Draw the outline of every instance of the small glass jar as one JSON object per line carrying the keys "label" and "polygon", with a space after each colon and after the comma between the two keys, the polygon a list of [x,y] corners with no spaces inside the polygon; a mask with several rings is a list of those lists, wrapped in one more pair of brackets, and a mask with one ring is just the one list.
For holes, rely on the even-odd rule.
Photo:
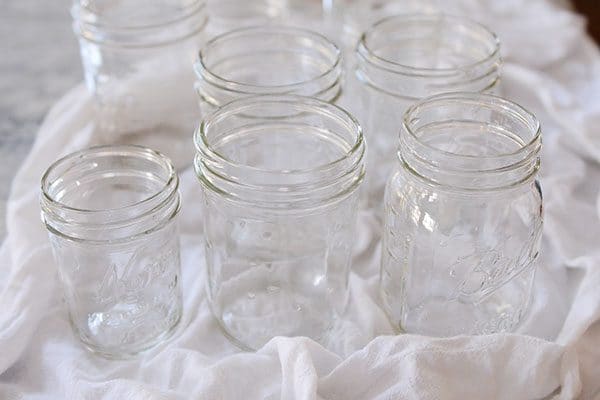
{"label": "small glass jar", "polygon": [[87,348],[108,358],[120,358],[135,354],[164,340],[174,329],[180,318],[182,306],[180,283],[180,263],[177,218],[180,202],[177,173],[167,158],[152,150],[135,146],[99,146],[71,154],[52,164],[43,176],[41,202],[42,218],[48,230],[72,326]]}
{"label": "small glass jar", "polygon": [[358,188],[363,178],[365,147],[360,127],[352,117],[340,108],[317,99],[297,96],[265,96],[237,100],[224,106],[203,121],[195,137],[197,149],[195,168],[204,193],[204,227],[207,270],[207,293],[212,310],[224,332],[243,349],[258,349],[274,336],[307,336],[325,345],[331,342],[331,329],[338,316],[343,313],[347,301],[349,272],[357,209]]}
{"label": "small glass jar", "polygon": [[522,319],[528,307],[542,230],[543,215],[541,188],[536,179],[540,163],[541,135],[539,123],[533,115],[514,103],[489,95],[469,93],[451,93],[431,97],[415,104],[405,114],[400,139],[397,166],[388,183],[385,196],[385,221],[381,277],[382,295],[386,309],[395,326],[405,332],[439,336],[449,336],[461,334],[484,334],[514,330]]}
{"label": "small glass jar", "polygon": [[386,180],[395,160],[396,136],[401,123],[402,115],[408,106],[421,98],[440,93],[461,91],[478,92],[494,91],[499,81],[500,64],[499,43],[496,35],[483,26],[466,19],[435,14],[403,15],[383,19],[371,26],[361,37],[355,52],[355,65],[350,84],[350,104],[345,105],[359,120],[364,129],[369,146],[369,165],[367,179],[368,206],[380,209]]}
{"label": "small glass jar", "polygon": [[119,143],[141,144],[158,150],[169,156],[177,166],[190,165],[193,154],[189,146],[190,138],[199,118],[195,93],[193,88],[194,76],[192,67],[197,51],[204,42],[204,29],[207,22],[206,6],[203,0],[77,0],[73,7],[74,30],[79,40],[81,56],[88,90],[94,95],[96,102],[96,126],[102,143],[110,144]]}
{"label": "small glass jar", "polygon": [[253,95],[274,94],[293,94],[314,97],[330,102],[335,102],[341,94],[342,63],[339,48],[320,34],[305,30],[278,26],[266,26],[240,29],[223,34],[208,42],[200,52],[195,67],[197,78],[196,87],[200,100],[201,115],[205,116],[217,108],[233,100]]}

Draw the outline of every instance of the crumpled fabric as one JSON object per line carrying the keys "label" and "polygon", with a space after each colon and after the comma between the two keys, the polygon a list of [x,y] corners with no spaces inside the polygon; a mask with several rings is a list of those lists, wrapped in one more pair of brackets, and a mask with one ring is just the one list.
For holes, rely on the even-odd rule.
{"label": "crumpled fabric", "polygon": [[[530,313],[516,333],[439,339],[415,335],[394,335],[380,305],[377,277],[381,245],[371,210],[360,211],[350,284],[349,315],[331,351],[307,338],[276,337],[256,352],[241,352],[223,336],[209,310],[204,289],[205,278],[198,182],[190,168],[181,172],[182,209],[180,214],[184,315],[172,339],[135,358],[118,361],[102,359],[84,350],[70,327],[53,259],[38,204],[40,178],[46,167],[58,157],[100,142],[93,125],[93,101],[82,85],[70,91],[53,107],[41,127],[33,147],[14,180],[7,212],[8,236],[0,248],[0,399],[341,399],[600,399],[600,108],[600,53],[578,23],[565,31],[552,21],[581,21],[578,16],[539,0],[510,0],[500,9],[490,6],[487,19],[508,32],[526,32],[520,41],[504,41],[509,55],[502,74],[502,94],[534,112],[542,122],[544,135],[541,182],[544,194],[545,222],[541,256]],[[517,13],[534,8],[539,13],[528,18],[512,18]]]}

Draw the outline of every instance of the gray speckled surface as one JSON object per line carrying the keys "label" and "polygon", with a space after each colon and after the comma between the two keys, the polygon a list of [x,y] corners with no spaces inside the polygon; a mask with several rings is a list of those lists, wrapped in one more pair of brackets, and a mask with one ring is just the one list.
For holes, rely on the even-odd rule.
{"label": "gray speckled surface", "polygon": [[0,175],[0,238],[4,238],[6,231],[5,218],[7,198],[12,180],[20,164],[28,153],[40,124],[50,107],[69,89],[82,80],[77,43],[72,33],[69,11],[70,0],[2,0],[0,16],[0,158],[1,162]]}

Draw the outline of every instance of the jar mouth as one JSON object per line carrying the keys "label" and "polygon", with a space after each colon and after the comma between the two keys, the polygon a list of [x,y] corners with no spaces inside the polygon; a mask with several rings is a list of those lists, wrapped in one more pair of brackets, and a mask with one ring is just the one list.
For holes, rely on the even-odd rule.
{"label": "jar mouth", "polygon": [[[331,85],[339,84],[341,73],[341,51],[333,42],[318,33],[302,29],[273,25],[264,27],[257,26],[238,29],[217,36],[208,42],[199,52],[194,68],[196,74],[200,81],[223,90],[244,95],[277,94],[290,93],[317,97],[320,92],[329,89]],[[248,74],[247,69],[254,64],[257,69]],[[254,62],[243,62],[251,57]]]}
{"label": "jar mouth", "polygon": [[[357,48],[358,56],[384,70],[408,75],[428,77],[452,76],[458,71],[467,69],[476,69],[482,65],[500,58],[500,42],[496,34],[484,26],[467,18],[452,16],[436,13],[401,15],[387,17],[377,22],[361,35]],[[399,50],[411,48],[416,53],[412,54],[413,59],[429,59],[430,63],[417,64],[408,60],[397,59],[385,54],[385,48],[381,48],[380,40],[384,41],[386,46]],[[440,57],[440,54],[434,54],[434,49],[427,48],[425,39],[434,37],[437,47],[440,43],[451,46],[446,49],[446,57]],[[465,50],[479,47],[479,54],[466,54]],[[390,53],[396,56],[407,52],[397,51]],[[443,43],[448,38],[454,38],[453,43]],[[424,37],[417,37],[420,28]],[[440,50],[436,47],[435,52]]]}
{"label": "jar mouth", "polygon": [[492,189],[501,188],[526,181],[535,176],[539,167],[539,152],[541,148],[541,126],[535,116],[518,104],[493,95],[462,92],[455,92],[432,96],[417,102],[405,112],[400,137],[399,155],[404,163],[411,171],[432,182],[467,189]]}
{"label": "jar mouth", "polygon": [[102,229],[111,229],[134,236],[139,233],[135,225],[146,218],[150,226],[143,223],[145,232],[159,227],[163,219],[169,219],[179,211],[178,176],[170,160],[159,152],[136,145],[108,145],[93,147],[70,154],[56,161],[46,170],[41,180],[41,203],[44,219],[55,232],[67,237],[85,240],[74,233],[68,233],[70,225],[86,230],[85,236],[103,242],[100,236]]}
{"label": "jar mouth", "polygon": [[206,186],[239,201],[250,201],[261,193],[267,196],[261,200],[264,206],[295,204],[300,201],[307,203],[327,201],[349,191],[353,191],[362,180],[364,169],[365,143],[360,125],[350,114],[335,105],[312,98],[293,95],[264,95],[248,97],[234,101],[217,110],[203,120],[194,137],[197,152],[195,163],[197,175]]}
{"label": "jar mouth", "polygon": [[[207,22],[206,9],[206,2],[202,0],[188,0],[179,6],[167,11],[159,10],[144,16],[132,9],[109,11],[103,7],[98,6],[98,0],[76,0],[71,9],[71,15],[74,21],[74,31],[81,38],[94,43],[119,47],[149,47],[163,45],[195,35],[203,29]],[[130,18],[123,18],[126,14]]]}

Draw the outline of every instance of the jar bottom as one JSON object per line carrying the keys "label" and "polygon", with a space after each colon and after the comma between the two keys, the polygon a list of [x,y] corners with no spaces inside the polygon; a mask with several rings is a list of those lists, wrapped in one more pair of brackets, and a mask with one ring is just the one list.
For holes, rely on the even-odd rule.
{"label": "jar bottom", "polygon": [[[125,344],[121,346],[108,346],[101,343],[83,332],[74,321],[72,315],[69,316],[70,323],[74,331],[78,336],[85,348],[93,353],[108,359],[127,359],[149,350],[169,339],[173,334],[178,326],[182,315],[182,307],[181,300],[179,300],[174,312],[170,313],[161,325],[163,325],[163,329],[157,330],[154,335],[147,337],[137,342]],[[137,327],[139,330],[146,331],[150,328],[146,325]],[[116,332],[106,332],[109,334],[116,334]]]}
{"label": "jar bottom", "polygon": [[307,294],[282,288],[271,287],[261,293],[252,293],[250,298],[247,293],[242,293],[234,298],[229,298],[226,306],[219,311],[213,309],[213,314],[226,337],[237,346],[246,351],[254,351],[260,348],[275,336],[303,336],[308,337],[326,347],[337,315],[333,308],[329,309],[323,306],[328,302],[321,296],[311,296]]}
{"label": "jar bottom", "polygon": [[488,296],[477,302],[467,302],[439,297],[432,297],[403,313],[402,321],[394,323],[400,333],[419,334],[438,337],[446,337],[465,334],[470,335],[481,335],[515,331],[524,319],[531,303],[531,290],[535,274],[535,268],[528,268]]}

